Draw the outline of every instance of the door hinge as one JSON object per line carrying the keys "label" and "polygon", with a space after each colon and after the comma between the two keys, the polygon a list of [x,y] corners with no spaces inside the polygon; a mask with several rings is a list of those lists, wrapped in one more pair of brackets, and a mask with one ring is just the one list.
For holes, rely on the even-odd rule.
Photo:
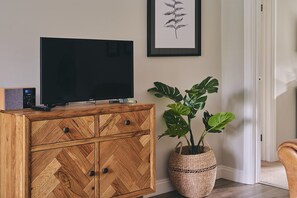
{"label": "door hinge", "polygon": [[262,133],[260,136],[260,140],[262,143],[263,138],[262,140]]}
{"label": "door hinge", "polygon": [[261,4],[261,12],[263,12],[263,4]]}

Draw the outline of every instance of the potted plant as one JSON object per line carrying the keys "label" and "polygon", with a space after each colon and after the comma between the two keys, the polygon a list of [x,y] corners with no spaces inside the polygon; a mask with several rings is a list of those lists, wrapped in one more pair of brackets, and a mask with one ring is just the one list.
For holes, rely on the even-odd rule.
{"label": "potted plant", "polygon": [[185,138],[187,145],[183,146],[179,142],[176,148],[171,154],[169,160],[169,167],[168,167],[170,179],[180,194],[187,197],[203,197],[209,195],[214,186],[216,175],[216,160],[212,150],[205,141],[205,136],[209,133],[221,133],[228,123],[235,119],[235,115],[230,112],[222,112],[212,115],[208,111],[204,111],[202,120],[205,127],[204,131],[200,135],[199,141],[195,141],[194,134],[191,124],[198,111],[204,109],[208,94],[217,93],[219,84],[217,79],[211,77],[207,77],[200,83],[193,85],[191,89],[185,91],[184,97],[176,87],[172,87],[160,82],[154,82],[154,87],[149,89],[148,92],[154,93],[155,96],[159,98],[165,97],[174,101],[166,106],[170,108],[164,112],[163,117],[167,127],[167,130],[158,137],[161,138],[165,136],[181,138]]}

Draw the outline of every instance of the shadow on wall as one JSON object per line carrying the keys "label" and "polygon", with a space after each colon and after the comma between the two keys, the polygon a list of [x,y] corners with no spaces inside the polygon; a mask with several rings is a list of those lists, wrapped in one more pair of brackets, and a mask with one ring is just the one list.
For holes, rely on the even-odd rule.
{"label": "shadow on wall", "polygon": [[241,144],[242,146],[244,142],[244,124],[247,124],[252,122],[249,120],[244,120],[244,90],[241,91],[236,93],[235,93],[229,97],[229,99],[226,107],[226,111],[230,111],[234,113],[236,115],[236,119],[226,127],[223,133],[223,154],[224,152],[223,160],[223,164],[226,166],[232,167],[238,169],[243,169],[243,165],[241,160],[236,159],[235,156],[243,156],[243,151],[240,149],[235,149],[237,148],[241,148]]}
{"label": "shadow on wall", "polygon": [[241,92],[235,93],[233,94],[228,101],[226,110],[229,111],[233,112],[236,116],[236,120],[232,121],[227,127],[226,129],[228,132],[229,133],[235,133],[239,132],[238,128],[239,129],[243,127],[244,121],[243,116],[242,118],[244,107],[244,91],[239,91]]}

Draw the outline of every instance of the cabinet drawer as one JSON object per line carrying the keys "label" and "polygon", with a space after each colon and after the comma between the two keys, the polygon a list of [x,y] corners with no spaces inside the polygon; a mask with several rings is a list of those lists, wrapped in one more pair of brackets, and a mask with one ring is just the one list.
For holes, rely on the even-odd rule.
{"label": "cabinet drawer", "polygon": [[138,131],[149,130],[150,126],[150,111],[136,111],[134,112],[121,113],[100,115],[99,119],[100,125],[99,123],[100,129],[100,136],[112,135],[116,134],[134,132]]}
{"label": "cabinet drawer", "polygon": [[31,142],[33,146],[37,145],[53,143],[75,140],[94,137],[94,116],[88,116],[84,117],[79,117],[60,119],[50,120],[38,121],[32,122],[31,129]]}

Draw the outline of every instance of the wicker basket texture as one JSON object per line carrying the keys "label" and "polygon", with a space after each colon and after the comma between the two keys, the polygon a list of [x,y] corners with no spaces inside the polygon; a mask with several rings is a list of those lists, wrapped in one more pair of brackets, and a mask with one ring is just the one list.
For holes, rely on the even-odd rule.
{"label": "wicker basket texture", "polygon": [[205,152],[200,154],[192,155],[186,155],[188,146],[181,146],[172,151],[172,152],[169,158],[169,168],[168,166],[170,180],[180,194],[186,197],[194,198],[198,198],[208,196],[211,192],[213,190],[216,178],[217,168],[216,159],[213,150],[208,146],[205,147]]}

